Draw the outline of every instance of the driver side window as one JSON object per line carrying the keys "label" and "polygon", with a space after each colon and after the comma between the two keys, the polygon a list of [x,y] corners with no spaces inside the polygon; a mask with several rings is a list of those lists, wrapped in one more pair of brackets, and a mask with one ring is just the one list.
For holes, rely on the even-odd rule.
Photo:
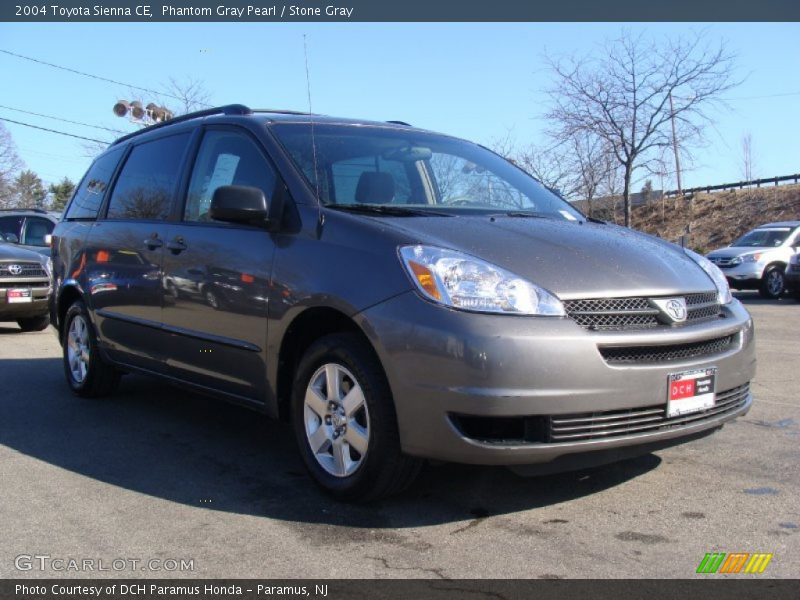
{"label": "driver side window", "polygon": [[209,211],[214,192],[218,187],[232,185],[255,187],[261,189],[267,198],[273,195],[277,179],[277,175],[253,141],[245,135],[231,131],[210,130],[204,135],[191,177],[184,214],[184,221],[195,222],[210,222]]}

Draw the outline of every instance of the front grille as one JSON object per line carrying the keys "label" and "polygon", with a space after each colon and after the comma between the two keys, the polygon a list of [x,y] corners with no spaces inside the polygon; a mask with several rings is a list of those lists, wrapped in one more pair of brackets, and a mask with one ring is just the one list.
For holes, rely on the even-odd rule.
{"label": "front grille", "polygon": [[549,439],[550,443],[584,441],[615,438],[632,434],[660,431],[696,423],[735,412],[746,404],[749,393],[749,383],[735,388],[718,393],[713,407],[703,411],[672,417],[666,417],[666,404],[632,409],[554,416],[550,417]]}
{"label": "front grille", "polygon": [[[13,262],[9,263],[4,263],[0,264],[0,278],[17,277],[47,277],[47,274],[40,264],[36,263],[18,263]],[[16,273],[12,272],[12,270],[16,271],[15,267],[20,267],[20,272]]]}
{"label": "front grille", "polygon": [[732,261],[737,257],[725,258],[720,257],[716,258],[710,258],[709,260],[713,263],[720,268],[731,268],[735,266],[740,263],[732,264]]}
{"label": "front grille", "polygon": [[[673,325],[647,297],[629,297],[627,298],[610,298],[566,300],[563,302],[567,315],[582,327],[595,330],[647,329]],[[684,294],[687,306],[687,319],[682,324],[693,323],[722,316],[716,292]]]}
{"label": "front grille", "polygon": [[599,348],[601,354],[608,363],[617,364],[658,363],[706,357],[722,353],[733,347],[737,336],[733,335],[697,342],[667,345],[634,346],[616,347],[607,346]]}

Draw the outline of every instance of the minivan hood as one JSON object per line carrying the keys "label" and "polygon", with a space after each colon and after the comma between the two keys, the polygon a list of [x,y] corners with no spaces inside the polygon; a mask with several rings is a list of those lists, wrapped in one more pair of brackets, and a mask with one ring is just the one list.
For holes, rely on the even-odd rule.
{"label": "minivan hood", "polygon": [[413,242],[461,251],[483,259],[523,277],[563,298],[632,296],[637,295],[666,295],[716,290],[713,282],[698,265],[677,246],[647,235],[614,225],[562,221],[557,219],[497,216],[460,216],[456,217],[423,217],[379,218],[381,222],[403,231]]}

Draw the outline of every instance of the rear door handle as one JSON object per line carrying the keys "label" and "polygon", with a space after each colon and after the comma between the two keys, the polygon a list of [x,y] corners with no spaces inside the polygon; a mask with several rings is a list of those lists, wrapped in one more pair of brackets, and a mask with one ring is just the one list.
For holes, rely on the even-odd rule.
{"label": "rear door handle", "polygon": [[182,237],[178,237],[171,241],[167,244],[167,248],[174,254],[178,254],[186,249],[187,247]]}
{"label": "rear door handle", "polygon": [[163,246],[163,242],[156,234],[152,234],[154,235],[145,239],[143,243],[150,251],[155,250]]}

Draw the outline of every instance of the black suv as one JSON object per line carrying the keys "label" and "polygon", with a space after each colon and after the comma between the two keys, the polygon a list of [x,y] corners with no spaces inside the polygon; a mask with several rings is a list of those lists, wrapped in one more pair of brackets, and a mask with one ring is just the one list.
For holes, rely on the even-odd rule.
{"label": "black suv", "polygon": [[98,396],[112,392],[123,370],[146,373],[291,420],[302,457],[317,483],[342,498],[373,498],[400,490],[412,480],[425,459],[555,470],[612,460],[704,436],[750,409],[755,360],[752,321],[717,267],[702,256],[668,242],[588,218],[509,161],[474,143],[396,123],[362,121],[274,111],[254,111],[235,105],[184,116],[121,138],[97,158],[81,182],[53,236],[54,296],[50,312],[63,344],[66,380],[77,395]]}

